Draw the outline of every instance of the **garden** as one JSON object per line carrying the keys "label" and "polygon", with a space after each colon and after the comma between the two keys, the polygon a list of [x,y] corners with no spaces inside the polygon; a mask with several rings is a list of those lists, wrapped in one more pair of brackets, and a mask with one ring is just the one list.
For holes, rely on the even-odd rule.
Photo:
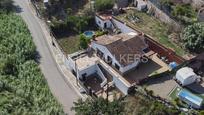
{"label": "garden", "polygon": [[128,11],[124,14],[120,14],[117,18],[125,22],[132,27],[143,32],[148,35],[152,36],[154,40],[155,40],[169,48],[174,50],[178,55],[182,56],[186,54],[186,51],[179,45],[175,43],[170,39],[169,38],[169,29],[168,25],[165,24],[161,22],[157,19],[152,16],[149,15],[144,12],[137,11],[135,10],[126,10]]}

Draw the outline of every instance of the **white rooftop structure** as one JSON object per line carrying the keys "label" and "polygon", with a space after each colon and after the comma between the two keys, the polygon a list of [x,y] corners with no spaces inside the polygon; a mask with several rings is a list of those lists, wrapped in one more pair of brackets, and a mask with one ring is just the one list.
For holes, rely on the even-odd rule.
{"label": "white rooftop structure", "polygon": [[97,65],[96,64],[96,63],[98,60],[98,58],[94,56],[90,57],[86,55],[86,56],[81,57],[76,60],[77,68],[78,66],[79,71],[89,68],[91,66]]}
{"label": "white rooftop structure", "polygon": [[49,0],[43,0],[44,3],[48,3]]}
{"label": "white rooftop structure", "polygon": [[194,72],[192,68],[186,67],[182,67],[184,68],[179,69],[176,74],[176,78],[182,85],[183,86],[188,85],[196,81],[197,77],[197,76]]}

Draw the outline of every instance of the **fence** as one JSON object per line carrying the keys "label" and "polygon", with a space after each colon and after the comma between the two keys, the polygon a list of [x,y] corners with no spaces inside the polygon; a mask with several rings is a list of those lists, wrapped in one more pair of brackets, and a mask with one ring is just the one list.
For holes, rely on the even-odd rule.
{"label": "fence", "polygon": [[41,19],[44,25],[44,26],[49,33],[52,39],[52,45],[58,49],[58,51],[60,51],[61,56],[66,57],[67,57],[67,54],[63,51],[62,47],[61,47],[56,39],[57,38],[52,30],[51,30],[49,26],[48,27],[49,24],[46,19],[43,18],[37,6],[36,5],[36,1],[35,0],[31,0],[31,3],[36,12],[37,16]]}

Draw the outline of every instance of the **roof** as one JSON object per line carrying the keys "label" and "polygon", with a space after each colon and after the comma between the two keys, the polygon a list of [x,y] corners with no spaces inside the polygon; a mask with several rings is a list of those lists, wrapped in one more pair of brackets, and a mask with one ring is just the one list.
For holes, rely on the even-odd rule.
{"label": "roof", "polygon": [[49,2],[49,0],[43,0],[44,4],[45,3]]}
{"label": "roof", "polygon": [[76,63],[77,67],[79,70],[80,71],[88,68],[89,67],[96,65],[96,63],[98,59],[95,57],[94,56],[90,57],[87,55],[83,56],[79,57],[81,58],[76,59]]}
{"label": "roof", "polygon": [[196,95],[191,93],[191,92],[188,91],[183,89],[184,90],[182,90],[178,93],[178,97],[179,96],[186,99],[192,103],[197,104],[195,105],[201,106],[203,101],[204,100],[200,97]]}
{"label": "roof", "polygon": [[112,19],[112,13],[108,12],[100,12],[95,15],[100,18],[100,19],[104,21]]}
{"label": "roof", "polygon": [[[112,36],[109,35],[105,35],[95,38],[95,43],[105,46],[116,59],[121,65],[126,66],[134,62],[131,61],[128,61],[128,55],[133,55],[138,54],[136,55],[141,56],[145,53],[142,51],[148,47],[144,40],[144,37],[141,35],[137,35],[136,33],[130,32],[132,33],[124,34],[124,33]],[[120,59],[121,57],[122,55],[124,60]]]}
{"label": "roof", "polygon": [[193,76],[197,75],[194,73],[192,68],[186,67],[182,67],[184,68],[179,69],[176,74],[180,74],[178,75],[184,79],[186,79],[192,76]]}

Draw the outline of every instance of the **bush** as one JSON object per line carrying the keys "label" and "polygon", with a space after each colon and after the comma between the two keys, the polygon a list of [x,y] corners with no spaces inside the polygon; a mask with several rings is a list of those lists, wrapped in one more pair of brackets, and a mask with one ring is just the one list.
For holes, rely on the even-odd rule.
{"label": "bush", "polygon": [[188,5],[181,5],[179,4],[177,5],[173,8],[172,15],[185,24],[185,23],[189,24],[187,23],[192,23],[196,21],[196,13],[194,9],[193,10],[192,6],[187,4]]}
{"label": "bush", "polygon": [[95,7],[97,11],[104,11],[112,9],[114,4],[114,0],[96,0],[95,3]]}
{"label": "bush", "polygon": [[189,26],[184,29],[184,31],[182,39],[184,42],[184,46],[191,51],[196,52],[198,53],[203,51],[204,49],[204,23],[196,23],[194,24]]}
{"label": "bush", "polygon": [[81,34],[80,37],[80,44],[81,48],[86,49],[87,48],[89,43],[90,43],[90,39],[92,38],[87,38],[85,35]]}

